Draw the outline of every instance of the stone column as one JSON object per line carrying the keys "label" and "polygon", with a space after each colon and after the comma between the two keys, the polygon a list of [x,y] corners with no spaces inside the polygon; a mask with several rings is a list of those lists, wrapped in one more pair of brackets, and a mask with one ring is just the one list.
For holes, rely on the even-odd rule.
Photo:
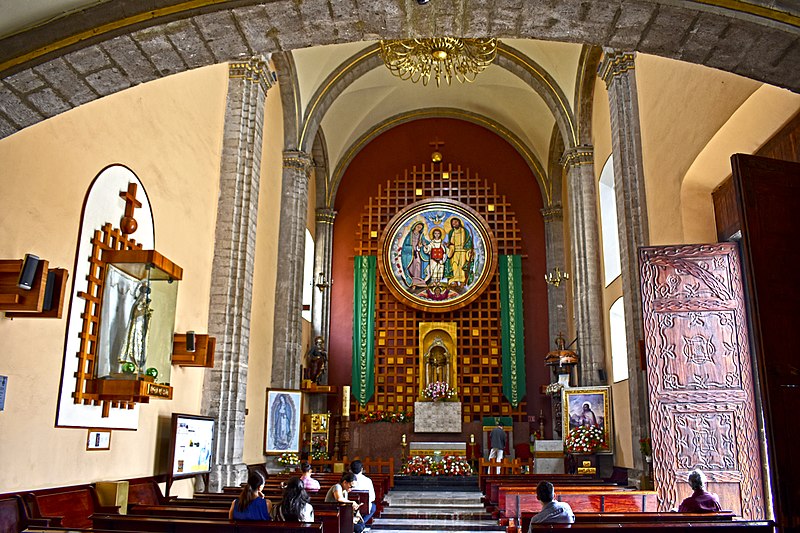
{"label": "stone column", "polygon": [[[315,286],[313,290],[312,309],[312,327],[313,337],[321,336],[326,340],[326,350],[329,342],[330,316],[330,299],[331,285],[333,281],[332,276],[333,228],[336,211],[328,208],[320,208],[316,209],[315,252],[314,268]],[[319,273],[324,273],[325,280],[330,286],[323,290],[316,287],[316,281]],[[322,378],[327,384],[327,374]]]}
{"label": "stone column", "polygon": [[[564,240],[563,211],[561,204],[554,204],[540,210],[543,216],[545,229],[546,261],[547,272],[551,272],[556,268],[563,272],[567,271]],[[558,287],[549,284],[547,285],[550,349],[554,349],[556,339],[559,333],[567,336],[567,325],[566,288],[563,284]]]}
{"label": "stone column", "polygon": [[280,388],[299,389],[301,363],[304,357],[302,342],[302,290],[305,247],[305,237],[308,200],[308,185],[312,160],[308,154],[298,151],[288,150],[283,153],[282,197],[279,236],[281,240],[280,253],[278,257],[273,342],[272,387]]}
{"label": "stone column", "polygon": [[643,459],[635,448],[640,438],[649,435],[648,401],[645,372],[640,367],[639,342],[644,336],[643,331],[638,261],[638,247],[649,245],[649,234],[641,142],[640,120],[635,72],[635,53],[605,49],[599,72],[608,89],[611,123],[611,130],[621,262],[628,362],[634,465],[636,470],[643,470]]}
{"label": "stone column", "polygon": [[598,228],[597,199],[597,186],[593,170],[593,146],[583,145],[565,150],[562,162],[567,172],[570,215],[573,291],[576,331],[578,336],[577,349],[580,360],[580,386],[589,386],[605,384],[605,378],[601,379],[601,372],[605,376],[604,338],[602,301],[601,292],[603,287],[600,274],[600,249]]}
{"label": "stone column", "polygon": [[267,64],[262,56],[230,64],[220,177],[220,188],[212,269],[208,330],[217,340],[214,368],[205,372],[201,412],[217,419],[215,442],[215,463],[210,476],[210,489],[216,491],[227,485],[237,485],[247,479],[247,470],[243,460],[246,391],[248,368],[250,323],[256,237],[260,170],[265,97],[271,83]]}

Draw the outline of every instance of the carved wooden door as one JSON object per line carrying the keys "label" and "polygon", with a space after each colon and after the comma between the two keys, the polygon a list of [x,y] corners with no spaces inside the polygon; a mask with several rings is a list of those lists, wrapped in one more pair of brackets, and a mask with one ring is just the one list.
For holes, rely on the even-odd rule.
{"label": "carved wooden door", "polygon": [[753,382],[739,258],[736,243],[650,247],[640,249],[641,284],[655,480],[659,496],[659,510],[664,511],[677,507],[691,491],[686,480],[691,469],[700,468],[709,478],[709,490],[719,495],[723,509],[731,509],[748,519],[763,518],[764,512],[761,475],[761,462],[757,434]]}

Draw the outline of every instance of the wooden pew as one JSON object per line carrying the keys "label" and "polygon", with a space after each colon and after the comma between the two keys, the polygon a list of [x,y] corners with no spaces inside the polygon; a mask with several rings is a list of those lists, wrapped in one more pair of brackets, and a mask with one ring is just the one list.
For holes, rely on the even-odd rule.
{"label": "wooden pew", "polygon": [[21,497],[17,495],[10,495],[7,497],[0,498],[0,532],[11,532],[15,533],[36,526],[47,526],[51,524],[48,519],[37,519],[29,517],[27,510]]}
{"label": "wooden pew", "polygon": [[[736,515],[731,511],[724,511],[716,513],[688,513],[666,512],[600,513],[575,512],[576,523],[581,524],[591,523],[628,524],[645,522],[681,522],[685,523],[702,522],[712,522],[733,521]],[[526,511],[521,513],[521,518],[506,520],[507,533],[527,533],[532,517],[537,513]],[[516,524],[520,525],[519,529]]]}
{"label": "wooden pew", "polygon": [[34,518],[41,519],[49,519],[52,525],[60,527],[88,528],[93,525],[89,517],[94,513],[118,513],[120,509],[116,506],[100,506],[93,488],[87,486],[65,490],[56,489],[32,493],[27,493],[24,497]]}
{"label": "wooden pew", "polygon": [[[573,492],[556,491],[557,500],[568,503],[574,512],[603,513],[643,513],[649,511],[657,511],[657,492],[653,491],[623,490],[625,491],[599,489]],[[504,506],[498,506],[499,516],[508,518],[519,517],[521,513],[527,512],[536,513],[542,509],[542,504],[538,499],[535,493],[524,492],[500,491],[505,495]]]}
{"label": "wooden pew", "polygon": [[511,486],[520,487],[526,487],[534,493],[539,482],[546,480],[561,488],[576,486],[619,487],[619,485],[613,484],[607,484],[600,480],[594,479],[587,479],[580,477],[567,477],[560,479],[549,480],[547,476],[533,475],[526,479],[521,480],[516,477],[508,479],[499,478],[487,480],[485,484],[484,497],[484,503],[488,506],[496,506],[499,501],[499,491],[501,487]]}
{"label": "wooden pew", "polygon": [[323,532],[323,527],[321,523],[274,522],[248,521],[209,520],[185,518],[103,514],[93,514],[91,518],[95,529],[103,529],[115,531],[132,531],[166,533],[304,533]]}
{"label": "wooden pew", "polygon": [[167,503],[167,498],[165,498],[156,482],[151,479],[144,479],[142,480],[136,480],[129,482],[128,503],[130,505],[140,504],[143,505],[162,505]]}
{"label": "wooden pew", "polygon": [[[671,532],[676,532],[689,530],[693,533],[730,533],[734,532],[751,533],[775,533],[775,524],[771,521],[728,521],[688,522],[677,522],[661,521],[657,522],[617,523],[577,523],[571,524],[533,524],[530,532],[564,529],[568,529],[572,532],[585,533],[596,533],[604,531],[615,530],[621,533],[655,533],[662,529],[667,529]],[[523,533],[528,531],[524,528]]]}

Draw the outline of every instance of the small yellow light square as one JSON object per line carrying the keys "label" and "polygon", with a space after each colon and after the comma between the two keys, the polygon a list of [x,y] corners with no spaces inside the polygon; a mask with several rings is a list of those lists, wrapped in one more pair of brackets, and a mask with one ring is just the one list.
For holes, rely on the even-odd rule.
{"label": "small yellow light square", "polygon": [[483,365],[488,365],[489,363],[489,358],[484,357],[484,358],[481,359]]}
{"label": "small yellow light square", "polygon": [[406,403],[413,403],[413,401],[414,401],[412,396],[406,396]]}
{"label": "small yellow light square", "polygon": [[370,237],[373,238],[377,238],[378,236],[378,232],[376,231],[371,231],[370,233]]}
{"label": "small yellow light square", "polygon": [[484,405],[483,408],[483,412],[489,412],[490,408],[490,406],[488,405]]}
{"label": "small yellow light square", "polygon": [[464,411],[465,412],[471,412],[471,406],[467,405],[463,407]]}
{"label": "small yellow light square", "polygon": [[494,212],[495,210],[495,205],[493,204],[489,204],[487,207],[488,211],[490,212]]}
{"label": "small yellow light square", "polygon": [[416,196],[422,196],[423,192],[423,190],[421,189],[416,189],[415,192]]}
{"label": "small yellow light square", "polygon": [[507,414],[511,411],[510,410],[508,406],[503,406],[502,408],[502,412],[503,414]]}
{"label": "small yellow light square", "polygon": [[479,336],[480,332],[478,329],[473,329],[472,332],[472,336],[476,337]]}
{"label": "small yellow light square", "polygon": [[373,411],[375,410],[375,406],[374,404],[370,404],[368,407],[368,411]]}
{"label": "small yellow light square", "polygon": [[412,348],[407,348],[406,350],[406,354],[409,355],[413,355],[414,351],[414,349]]}
{"label": "small yellow light square", "polygon": [[404,358],[402,357],[398,357],[397,360],[397,364],[400,365],[404,364]]}
{"label": "small yellow light square", "polygon": [[406,369],[406,373],[409,374],[413,374],[413,371],[414,369],[410,367]]}
{"label": "small yellow light square", "polygon": [[469,394],[471,393],[470,390],[471,392],[470,386],[469,388],[468,386],[464,388],[464,392],[465,394]]}
{"label": "small yellow light square", "polygon": [[386,337],[386,331],[380,331],[379,333],[379,337]]}
{"label": "small yellow light square", "polygon": [[414,379],[413,376],[407,376],[405,380],[406,383],[413,383]]}
{"label": "small yellow light square", "polygon": [[388,396],[387,399],[388,403],[393,404],[395,403],[395,400],[393,396]]}
{"label": "small yellow light square", "polygon": [[492,358],[492,365],[497,366],[499,365],[499,359],[495,358]]}
{"label": "small yellow light square", "polygon": [[393,365],[394,363],[394,359],[393,357],[389,357],[387,360],[387,364]]}
{"label": "small yellow light square", "polygon": [[447,180],[451,177],[450,176],[449,172],[443,172],[442,174],[442,178],[443,180]]}
{"label": "small yellow light square", "polygon": [[464,416],[463,419],[464,423],[469,423],[471,421],[469,416]]}
{"label": "small yellow light square", "polygon": [[496,339],[492,339],[494,340],[491,340],[490,345],[493,346],[497,346],[498,344]]}
{"label": "small yellow light square", "polygon": [[463,360],[463,364],[465,365],[469,365],[470,363],[470,358],[466,357]]}
{"label": "small yellow light square", "polygon": [[386,339],[382,338],[381,337],[378,341],[378,345],[382,346],[386,344]]}
{"label": "small yellow light square", "polygon": [[396,391],[397,393],[401,393],[404,392],[404,387],[401,385],[396,387]]}
{"label": "small yellow light square", "polygon": [[498,349],[496,348],[492,348],[491,350],[491,354],[493,355],[497,355],[498,353]]}
{"label": "small yellow light square", "polygon": [[473,376],[473,383],[477,384],[480,383],[480,377],[478,376]]}
{"label": "small yellow light square", "polygon": [[381,376],[379,376],[378,379],[378,383],[385,383],[385,378]]}

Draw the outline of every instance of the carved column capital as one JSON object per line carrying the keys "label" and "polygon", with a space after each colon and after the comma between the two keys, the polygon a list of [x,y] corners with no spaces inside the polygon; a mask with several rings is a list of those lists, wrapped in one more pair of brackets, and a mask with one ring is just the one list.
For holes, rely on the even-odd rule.
{"label": "carved column capital", "polygon": [[337,214],[337,211],[327,208],[316,208],[315,220],[317,223],[322,224],[333,225],[335,218]]}
{"label": "carved column capital", "polygon": [[610,48],[604,48],[604,56],[598,67],[598,74],[608,87],[612,84],[615,78],[627,72],[635,69],[635,52],[619,52]]}
{"label": "carved column capital", "polygon": [[294,150],[285,150],[283,153],[283,168],[290,168],[300,170],[308,177],[310,174],[310,170],[313,164],[313,158],[306,152]]}
{"label": "carved column capital", "polygon": [[570,148],[565,151],[560,160],[561,165],[568,168],[573,167],[593,164],[593,146],[589,145],[581,145]]}
{"label": "carved column capital", "polygon": [[545,223],[555,222],[559,222],[563,220],[563,207],[560,203],[556,203],[548,206],[540,210],[543,216]]}
{"label": "carved column capital", "polygon": [[257,55],[246,60],[242,60],[229,63],[229,78],[234,79],[241,78],[259,84],[265,92],[272,87],[274,78],[274,73],[270,70],[268,62],[264,56]]}

